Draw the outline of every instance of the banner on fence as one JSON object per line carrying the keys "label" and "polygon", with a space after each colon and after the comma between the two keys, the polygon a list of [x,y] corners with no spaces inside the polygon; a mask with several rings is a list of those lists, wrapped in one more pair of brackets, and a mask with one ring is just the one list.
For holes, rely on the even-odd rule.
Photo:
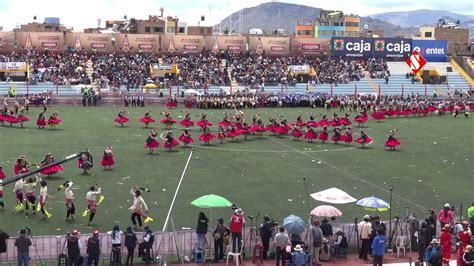
{"label": "banner on fence", "polygon": [[373,38],[373,53],[374,57],[379,58],[388,58],[401,59],[405,59],[409,57],[412,51],[412,39],[402,38]]}
{"label": "banner on fence", "polygon": [[447,54],[447,40],[413,40],[412,45],[413,51],[418,51],[418,53],[422,55],[428,62],[445,62]]}
{"label": "banner on fence", "polygon": [[115,50],[118,52],[128,52],[137,53],[141,52],[150,53],[155,53],[159,51],[159,35],[143,34],[116,34],[115,37],[116,42],[115,43]]}
{"label": "banner on fence", "polygon": [[112,42],[113,38],[113,34],[104,34],[82,33],[67,33],[66,37],[67,47],[72,48],[78,50],[83,50],[88,52],[109,53],[113,52]]}
{"label": "banner on fence", "polygon": [[247,38],[243,36],[205,36],[205,44],[206,50],[214,52],[225,51],[235,54],[246,52]]}
{"label": "banner on fence", "polygon": [[333,37],[331,41],[331,51],[332,55],[336,56],[347,57],[355,57],[366,58],[372,56],[372,47],[371,38],[361,38],[351,37],[345,38]]}
{"label": "banner on fence", "polygon": [[293,55],[325,55],[329,52],[330,40],[326,39],[310,38],[291,38],[290,48]]}
{"label": "banner on fence", "polygon": [[59,32],[15,32],[15,40],[17,44],[17,51],[35,50],[39,51],[44,50],[62,51],[64,48],[64,37],[63,33]]}
{"label": "banner on fence", "polygon": [[177,35],[161,35],[161,53],[178,54],[192,54],[201,53],[205,47],[204,42],[204,36]]}
{"label": "banner on fence", "polygon": [[250,52],[258,54],[264,54],[268,56],[287,55],[289,54],[289,45],[290,39],[286,37],[249,37],[249,44]]}

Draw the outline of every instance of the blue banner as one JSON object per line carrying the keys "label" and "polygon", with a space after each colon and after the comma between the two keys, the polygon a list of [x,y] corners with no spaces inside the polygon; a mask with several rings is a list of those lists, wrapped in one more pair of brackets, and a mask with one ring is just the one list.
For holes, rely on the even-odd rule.
{"label": "blue banner", "polygon": [[347,38],[341,37],[333,37],[331,41],[331,52],[333,56],[342,57],[355,57],[366,58],[372,56],[372,38],[359,38],[345,37]]}
{"label": "blue banner", "polygon": [[412,51],[412,39],[402,38],[373,38],[373,53],[374,57],[379,58],[405,59],[408,58]]}
{"label": "blue banner", "polygon": [[412,44],[413,50],[417,50],[428,62],[445,62],[447,54],[447,40],[413,40]]}

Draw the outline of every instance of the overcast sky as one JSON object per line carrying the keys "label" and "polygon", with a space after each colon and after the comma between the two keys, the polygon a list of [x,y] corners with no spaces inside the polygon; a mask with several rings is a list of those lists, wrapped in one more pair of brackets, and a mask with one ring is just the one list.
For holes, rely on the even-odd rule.
{"label": "overcast sky", "polygon": [[[96,27],[98,19],[102,19],[102,27],[107,19],[122,19],[124,15],[140,19],[145,19],[151,14],[158,15],[160,7],[165,7],[165,15],[178,16],[181,21],[186,21],[190,25],[196,25],[201,15],[206,15],[206,20],[203,25],[214,25],[231,13],[246,7],[251,7],[269,1],[259,0],[240,0],[236,1],[222,0],[172,0],[168,1],[154,0],[35,0],[0,0],[0,25],[6,30],[11,30],[17,25],[32,22],[35,14],[38,18],[37,22],[43,22],[45,17],[60,17],[61,23],[67,26],[72,26],[76,31],[88,27]],[[364,16],[382,12],[401,11],[421,9],[441,9],[474,16],[473,1],[465,0],[417,0],[334,0],[330,1],[324,0],[287,0],[282,2],[310,5],[318,8],[341,10],[347,13],[352,13]]]}

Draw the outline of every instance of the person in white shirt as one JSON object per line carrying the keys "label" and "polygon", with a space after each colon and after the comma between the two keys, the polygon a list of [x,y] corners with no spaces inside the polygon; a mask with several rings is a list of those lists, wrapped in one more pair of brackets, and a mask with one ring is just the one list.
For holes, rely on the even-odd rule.
{"label": "person in white shirt", "polygon": [[[140,229],[141,229],[142,225],[142,222],[141,217],[147,217],[148,215],[148,207],[146,203],[142,197],[141,194],[140,190],[135,186],[131,188],[130,194],[133,195],[133,205],[128,209],[132,213],[131,218],[135,230]],[[137,225],[137,221],[138,223],[138,228]]]}
{"label": "person in white shirt", "polygon": [[35,192],[38,178],[37,176],[37,180],[34,180],[34,179],[30,177],[24,185],[23,188],[25,193],[26,199],[25,208],[27,212],[26,215],[30,214],[28,213],[30,208],[32,209],[32,214],[35,215],[36,213],[35,207],[36,201],[36,194]]}
{"label": "person in white shirt", "polygon": [[122,230],[121,232],[118,225],[114,225],[113,230],[107,233],[111,235],[111,239],[112,247],[120,247],[122,243],[122,238],[123,234]]}
{"label": "person in white shirt", "polygon": [[19,179],[19,180],[15,182],[15,184],[13,192],[15,193],[17,205],[15,208],[18,211],[23,211],[24,205],[23,206],[24,196],[23,192],[24,186],[24,185],[26,182],[25,180],[21,179]]}
{"label": "person in white shirt", "polygon": [[101,194],[101,187],[97,185],[95,185],[90,188],[89,192],[87,192],[86,197],[87,204],[88,210],[90,213],[88,222],[88,226],[90,226],[93,220],[96,213],[97,201],[97,196]]}
{"label": "person in white shirt", "polygon": [[70,181],[65,183],[65,203],[67,210],[66,221],[70,221],[69,220],[70,217],[73,221],[74,220],[75,210],[74,201],[73,203],[74,198],[74,194],[72,190],[73,183]]}
{"label": "person in white shirt", "polygon": [[367,255],[370,248],[371,243],[370,239],[371,239],[372,226],[370,222],[370,216],[368,215],[363,216],[364,221],[360,222],[358,226],[358,230],[359,236],[362,242],[362,246],[359,252],[359,259],[368,260],[368,259]]}
{"label": "person in white shirt", "polygon": [[39,201],[39,205],[40,211],[43,215],[43,217],[42,219],[44,220],[51,217],[51,215],[45,210],[47,196],[48,192],[47,182],[43,180],[39,179],[40,184]]}

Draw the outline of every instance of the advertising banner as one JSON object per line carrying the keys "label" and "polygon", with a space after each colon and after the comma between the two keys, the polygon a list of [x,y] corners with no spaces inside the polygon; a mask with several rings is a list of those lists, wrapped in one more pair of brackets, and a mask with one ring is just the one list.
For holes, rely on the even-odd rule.
{"label": "advertising banner", "polygon": [[27,72],[27,66],[26,62],[0,62],[0,72]]}
{"label": "advertising banner", "polygon": [[204,40],[204,36],[176,35],[161,35],[161,52],[171,54],[192,54],[201,53],[205,47]]}
{"label": "advertising banner", "polygon": [[247,38],[243,36],[205,36],[205,44],[206,50],[214,52],[224,51],[228,51],[230,53],[237,54],[246,52]]}
{"label": "advertising banner", "polygon": [[290,46],[292,55],[323,55],[329,53],[330,40],[326,39],[308,38],[291,38]]}
{"label": "advertising banner", "polygon": [[249,37],[249,44],[250,52],[253,53],[261,54],[263,53],[268,56],[287,55],[289,54],[289,47],[290,39],[285,37]]}
{"label": "advertising banner", "polygon": [[41,51],[46,49],[56,51],[64,51],[64,37],[63,33],[51,32],[15,32],[15,40],[17,44],[17,50],[19,51],[34,50]]}
{"label": "advertising banner", "polygon": [[0,32],[0,54],[9,54],[13,52],[14,48],[14,33],[12,32]]}
{"label": "advertising banner", "polygon": [[447,40],[412,40],[412,47],[413,51],[418,51],[418,53],[422,55],[428,62],[446,62],[446,58],[448,50],[447,49]]}
{"label": "advertising banner", "polygon": [[311,67],[308,65],[291,65],[288,67],[288,71],[292,73],[297,75],[310,74],[311,70]]}
{"label": "advertising banner", "polygon": [[404,59],[408,58],[412,51],[412,39],[402,38],[373,38],[373,53],[374,57],[378,58],[397,59]]}
{"label": "advertising banner", "polygon": [[66,37],[67,43],[67,48],[72,48],[78,50],[83,50],[88,52],[109,53],[113,52],[112,42],[113,34],[105,34],[83,33],[67,33]]}
{"label": "advertising banner", "polygon": [[149,53],[155,53],[159,52],[159,35],[143,34],[116,34],[115,37],[116,40],[115,47],[116,52],[129,52],[136,53],[140,52]]}
{"label": "advertising banner", "polygon": [[372,56],[372,38],[367,38],[349,37],[345,38],[333,37],[331,41],[331,52],[333,56],[340,57],[347,57],[366,58]]}

